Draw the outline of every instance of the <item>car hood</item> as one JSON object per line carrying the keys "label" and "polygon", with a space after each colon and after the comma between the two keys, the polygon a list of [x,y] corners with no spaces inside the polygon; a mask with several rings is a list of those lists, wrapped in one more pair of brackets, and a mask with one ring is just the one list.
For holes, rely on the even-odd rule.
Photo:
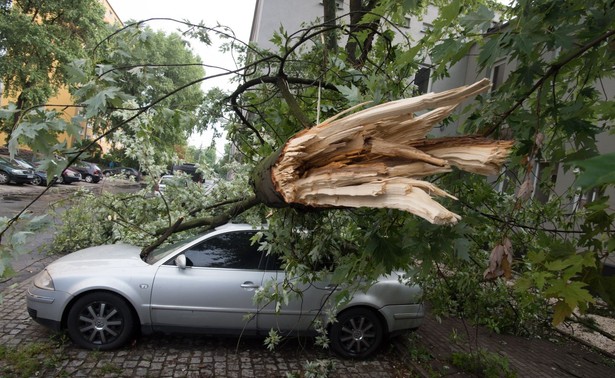
{"label": "car hood", "polygon": [[113,245],[106,245],[87,248],[62,257],[50,264],[47,268],[50,272],[52,271],[65,272],[70,269],[84,269],[105,270],[111,268],[141,267],[147,265],[140,257],[141,248],[136,246],[125,244],[115,244]]}

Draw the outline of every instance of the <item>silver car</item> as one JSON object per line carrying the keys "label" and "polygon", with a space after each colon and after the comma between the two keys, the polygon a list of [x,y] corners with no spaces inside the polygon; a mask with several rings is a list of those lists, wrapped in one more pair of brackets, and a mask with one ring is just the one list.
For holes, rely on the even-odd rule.
{"label": "silver car", "polygon": [[27,305],[30,316],[39,323],[57,330],[66,329],[74,342],[83,348],[105,350],[117,348],[129,342],[139,328],[144,335],[156,332],[195,332],[211,334],[267,334],[273,328],[287,334],[308,334],[314,332],[314,321],[318,319],[327,324],[332,349],[342,357],[364,358],[374,353],[389,334],[416,328],[421,324],[424,314],[420,287],[402,284],[397,274],[383,277],[365,292],[357,294],[337,312],[337,320],[326,319],[323,309],[338,287],[327,282],[315,282],[296,286],[303,294],[277,310],[274,302],[259,306],[253,301],[254,294],[272,280],[283,282],[285,275],[277,258],[258,250],[251,240],[257,231],[249,225],[228,224],[215,230],[154,251],[143,261],[140,257],[140,247],[119,244],[87,248],[58,259],[37,275],[27,293]]}

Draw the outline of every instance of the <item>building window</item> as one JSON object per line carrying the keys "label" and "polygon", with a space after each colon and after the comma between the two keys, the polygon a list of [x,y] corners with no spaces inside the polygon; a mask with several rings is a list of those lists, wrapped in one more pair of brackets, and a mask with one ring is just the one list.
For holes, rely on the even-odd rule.
{"label": "building window", "polygon": [[416,73],[414,79],[414,83],[416,87],[414,91],[414,95],[418,95],[422,94],[427,93],[429,89],[430,79],[430,67],[421,67]]}
{"label": "building window", "polygon": [[510,191],[514,191],[514,189],[520,185],[519,179],[518,179],[516,170],[511,170],[504,166],[500,169],[500,174],[497,180],[497,184],[496,189],[497,192],[502,194],[506,193]]}
{"label": "building window", "polygon": [[407,16],[405,16],[404,19],[398,26],[401,27],[408,29],[410,29],[411,23],[411,18]]}
{"label": "building window", "polygon": [[[556,182],[558,165],[553,165],[547,161],[541,161],[534,164],[529,180],[530,187],[526,189],[531,191],[529,197],[541,203],[547,203],[553,193],[553,188]],[[517,170],[513,170],[503,167],[500,172],[495,190],[500,193],[507,193],[518,192],[526,178],[526,177],[519,178]]]}
{"label": "building window", "polygon": [[535,164],[533,171],[533,187],[532,198],[541,203],[547,203],[552,193],[552,189],[556,182],[557,178],[557,165],[551,167],[551,163],[546,161],[542,161]]}
{"label": "building window", "polygon": [[[344,8],[344,4],[343,0],[336,0],[336,8],[339,10],[343,10]],[[321,5],[324,5],[324,1],[322,0],[320,2]]]}
{"label": "building window", "polygon": [[492,83],[492,86],[491,91],[494,91],[498,89],[502,84],[504,82],[505,64],[503,61],[502,63],[498,63],[492,67],[489,77]]}
{"label": "building window", "polygon": [[429,23],[423,22],[422,29],[421,28],[421,33],[427,34],[431,32],[433,28],[433,25]]}
{"label": "building window", "polygon": [[576,191],[575,195],[573,199],[573,213],[583,208],[587,205],[599,199],[603,196],[603,188],[594,188],[588,191],[584,191],[579,187]]}

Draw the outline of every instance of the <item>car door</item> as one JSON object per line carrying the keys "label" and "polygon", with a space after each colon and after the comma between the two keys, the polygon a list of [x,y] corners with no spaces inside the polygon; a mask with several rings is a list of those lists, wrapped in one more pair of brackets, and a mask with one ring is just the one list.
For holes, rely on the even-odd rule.
{"label": "car door", "polygon": [[184,270],[174,264],[175,255],[159,267],[153,284],[151,304],[151,314],[154,329],[159,330],[166,328],[198,328],[207,332],[234,333],[256,331],[256,319],[246,315],[255,314],[256,307],[253,302],[254,291],[260,287],[263,274],[258,268],[260,255],[249,239],[254,233],[245,231],[236,231],[216,235],[187,248],[180,253],[186,257],[187,266]]}
{"label": "car door", "polygon": [[[326,282],[315,282],[303,283],[299,278],[289,278],[287,284],[292,293],[287,304],[280,303],[276,312],[276,301],[271,301],[258,304],[257,315],[259,332],[264,333],[274,329],[287,333],[297,332],[302,333],[313,330],[314,320],[319,319],[324,315],[327,303],[334,300],[333,296],[336,291],[337,287]],[[262,286],[267,289],[271,285],[283,285],[286,275],[277,256],[264,256],[263,258],[266,263]]]}

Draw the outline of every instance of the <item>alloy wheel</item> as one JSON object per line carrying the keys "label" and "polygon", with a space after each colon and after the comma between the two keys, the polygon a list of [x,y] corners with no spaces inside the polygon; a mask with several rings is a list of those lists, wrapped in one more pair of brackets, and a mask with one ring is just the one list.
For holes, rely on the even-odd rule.
{"label": "alloy wheel", "polygon": [[372,354],[380,345],[383,339],[383,329],[380,321],[376,315],[370,310],[361,308],[348,310],[338,316],[338,322],[333,325],[331,330],[332,348],[339,354],[345,357],[358,358],[365,358]]}
{"label": "alloy wheel", "polygon": [[132,333],[133,323],[133,318],[129,307],[123,300],[115,295],[108,293],[93,293],[78,300],[70,310],[67,323],[69,334],[75,342],[84,348],[106,350],[116,348],[126,343]]}

